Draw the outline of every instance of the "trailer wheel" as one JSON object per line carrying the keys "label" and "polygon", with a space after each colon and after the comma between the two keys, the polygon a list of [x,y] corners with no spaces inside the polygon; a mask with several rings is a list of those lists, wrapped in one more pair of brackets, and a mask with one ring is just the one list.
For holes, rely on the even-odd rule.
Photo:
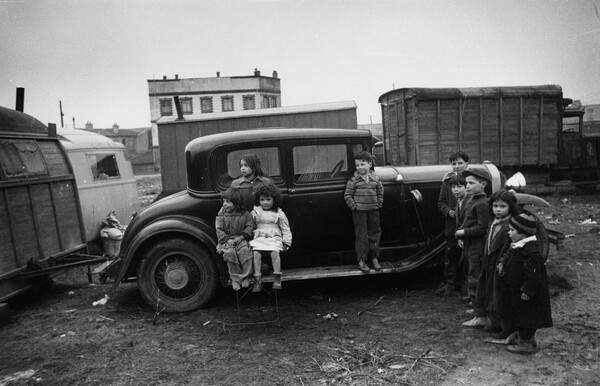
{"label": "trailer wheel", "polygon": [[216,293],[218,281],[217,267],[206,249],[195,242],[184,239],[170,239],[159,243],[152,247],[149,252],[138,266],[137,278],[139,290],[146,302],[158,312],[188,312],[206,306]]}

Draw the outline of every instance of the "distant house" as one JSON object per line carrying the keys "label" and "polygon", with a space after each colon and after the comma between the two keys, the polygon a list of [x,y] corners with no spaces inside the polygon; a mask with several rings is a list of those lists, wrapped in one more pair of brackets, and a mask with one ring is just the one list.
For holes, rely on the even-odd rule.
{"label": "distant house", "polygon": [[110,128],[94,128],[92,122],[87,122],[84,129],[107,137],[113,141],[125,145],[126,149],[126,157],[131,163],[135,174],[149,174],[157,172],[152,149],[152,136],[150,127],[126,129],[122,129],[116,123]]}

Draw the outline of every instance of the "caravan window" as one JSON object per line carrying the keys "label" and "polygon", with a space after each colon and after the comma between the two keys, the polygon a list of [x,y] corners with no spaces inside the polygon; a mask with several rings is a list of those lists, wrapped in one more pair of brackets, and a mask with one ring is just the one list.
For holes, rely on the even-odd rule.
{"label": "caravan window", "polygon": [[42,153],[36,142],[32,140],[0,140],[0,161],[3,179],[32,176],[37,176],[48,175],[46,164]]}
{"label": "caravan window", "polygon": [[110,178],[119,178],[120,174],[117,163],[116,159],[115,154],[86,154],[87,158],[94,180],[102,180]]}

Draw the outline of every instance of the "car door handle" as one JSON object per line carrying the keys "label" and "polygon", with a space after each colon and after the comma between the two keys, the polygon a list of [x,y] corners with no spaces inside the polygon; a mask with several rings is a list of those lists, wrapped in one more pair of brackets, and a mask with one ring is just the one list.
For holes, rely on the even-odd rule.
{"label": "car door handle", "polygon": [[288,192],[290,194],[294,194],[295,193],[295,189],[289,189]]}

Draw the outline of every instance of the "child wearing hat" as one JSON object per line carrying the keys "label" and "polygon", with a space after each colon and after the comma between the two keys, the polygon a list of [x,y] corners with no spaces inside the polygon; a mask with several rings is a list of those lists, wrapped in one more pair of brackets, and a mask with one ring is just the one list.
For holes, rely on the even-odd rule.
{"label": "child wearing hat", "polygon": [[[481,263],[485,247],[485,238],[489,223],[489,209],[485,189],[491,182],[491,177],[487,169],[474,168],[463,171],[462,174],[465,178],[467,192],[471,197],[465,209],[465,217],[461,226],[459,226],[455,234],[456,239],[462,240],[463,246],[463,258],[466,262],[468,267],[467,278],[467,293],[472,303],[475,298],[478,280],[481,272]],[[487,325],[488,321],[484,314],[477,315],[471,320],[462,324],[466,327],[483,327]]]}
{"label": "child wearing hat", "polygon": [[508,351],[521,354],[534,354],[537,350],[537,345],[534,336],[537,329],[552,327],[550,299],[547,281],[547,275],[544,260],[540,254],[536,235],[536,219],[531,214],[523,213],[511,218],[509,225],[509,236],[512,242],[508,251],[500,260],[497,267],[498,275],[502,278],[501,313],[502,321],[520,333],[518,343],[507,346]]}

